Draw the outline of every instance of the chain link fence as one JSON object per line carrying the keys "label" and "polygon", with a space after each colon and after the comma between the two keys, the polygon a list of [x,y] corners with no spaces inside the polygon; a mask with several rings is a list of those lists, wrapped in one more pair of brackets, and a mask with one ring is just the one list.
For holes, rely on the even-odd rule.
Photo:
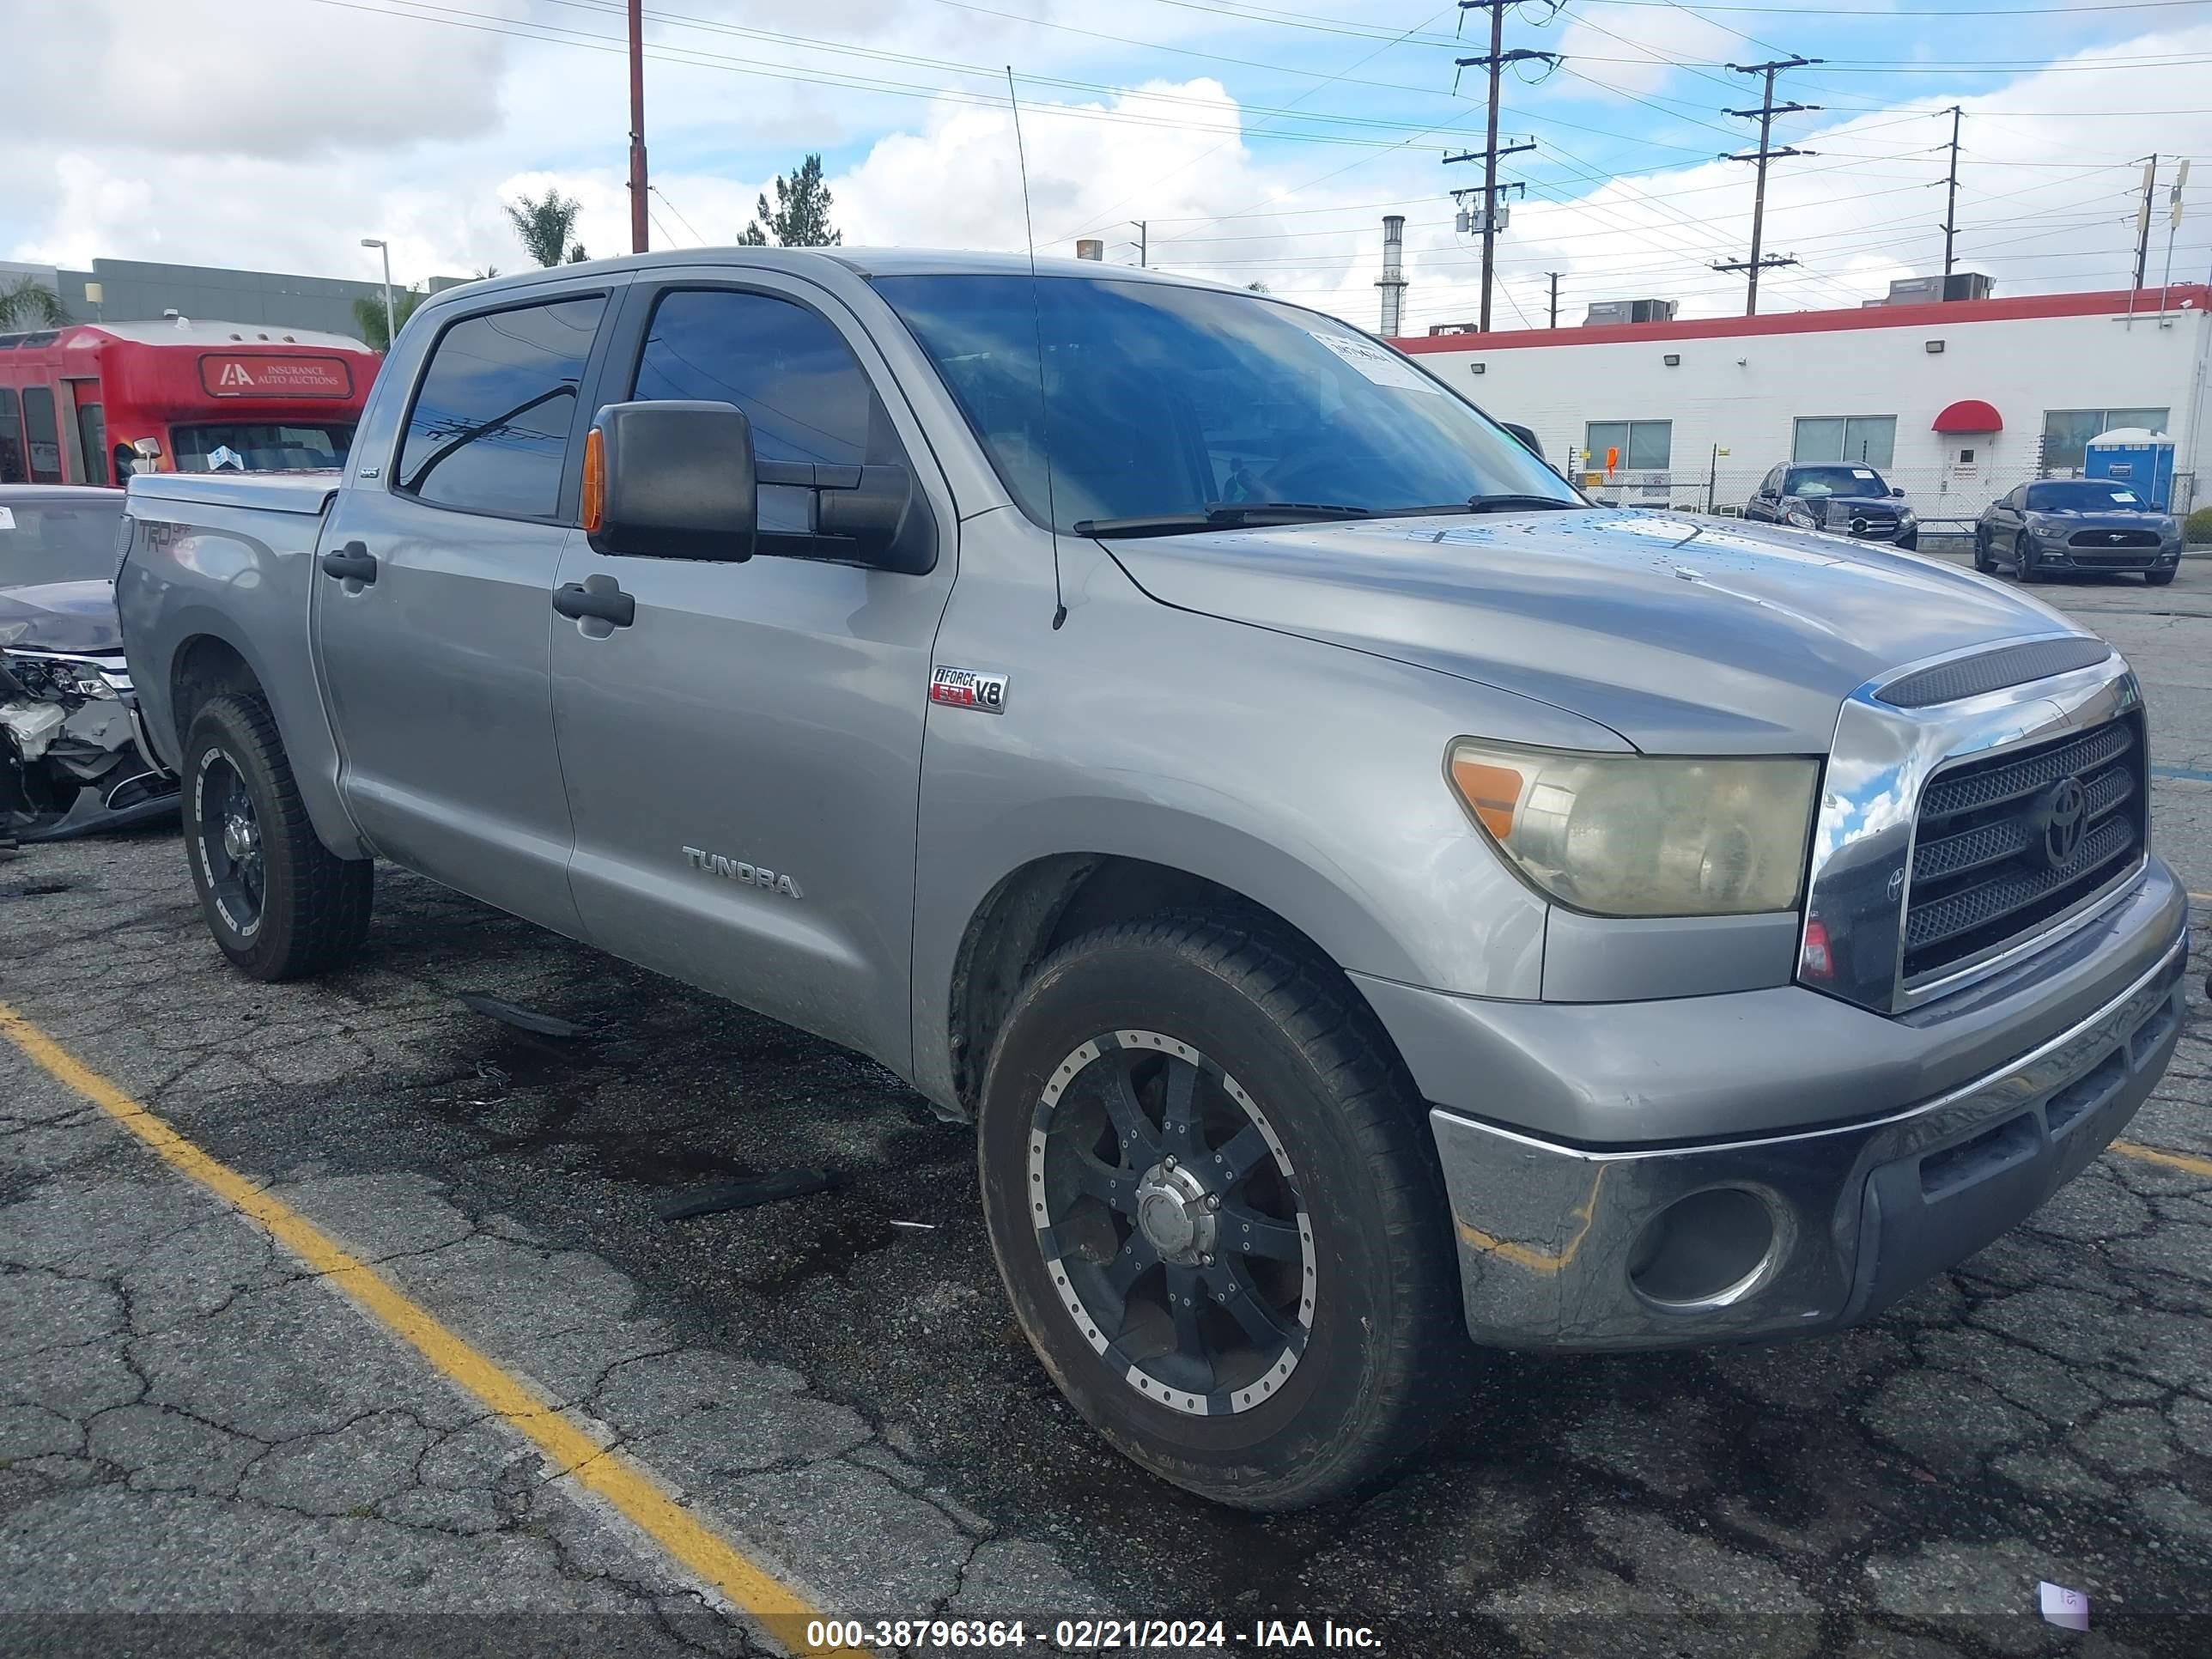
{"label": "chain link fence", "polygon": [[[1976,520],[1990,502],[2021,484],[2043,477],[2081,477],[2077,470],[2040,471],[2028,459],[2018,464],[1880,468],[1886,483],[1903,489],[1906,503],[1920,519],[1927,541],[1970,538]],[[1717,466],[1691,471],[1621,469],[1570,474],[1593,498],[1609,504],[1740,516],[1771,467],[1745,468],[1723,459]],[[2169,511],[2185,517],[2197,503],[2195,475],[2179,471],[2174,477]]]}

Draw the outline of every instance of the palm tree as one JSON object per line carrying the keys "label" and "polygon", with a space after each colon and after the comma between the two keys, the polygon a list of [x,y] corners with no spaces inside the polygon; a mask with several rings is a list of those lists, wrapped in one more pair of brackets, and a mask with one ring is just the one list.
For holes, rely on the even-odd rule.
{"label": "palm tree", "polygon": [[55,328],[68,325],[73,319],[58,293],[27,275],[11,286],[0,289],[0,331],[21,328]]}
{"label": "palm tree", "polygon": [[[386,320],[383,297],[380,295],[357,297],[351,305],[358,334],[376,353],[388,353],[392,343],[386,332]],[[392,296],[392,319],[401,329],[428,296],[425,290],[413,288],[395,291]]]}
{"label": "palm tree", "polygon": [[542,199],[534,199],[526,192],[504,208],[526,252],[542,267],[553,267],[567,260],[579,263],[584,257],[581,245],[574,240],[574,231],[581,204],[574,198],[563,198],[556,188],[549,187]]}

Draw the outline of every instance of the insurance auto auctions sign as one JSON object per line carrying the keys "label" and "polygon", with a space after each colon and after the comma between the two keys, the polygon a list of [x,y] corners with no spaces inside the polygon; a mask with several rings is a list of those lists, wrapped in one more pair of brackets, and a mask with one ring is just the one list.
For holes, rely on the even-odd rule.
{"label": "insurance auto auctions sign", "polygon": [[262,354],[206,354],[199,360],[204,389],[213,397],[249,398],[346,398],[352,393],[351,368],[343,359],[333,356]]}

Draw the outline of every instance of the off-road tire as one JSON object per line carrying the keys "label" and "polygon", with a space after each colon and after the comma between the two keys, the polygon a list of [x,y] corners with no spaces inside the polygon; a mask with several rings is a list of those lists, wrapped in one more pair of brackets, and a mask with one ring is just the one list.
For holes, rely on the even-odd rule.
{"label": "off-road tire", "polygon": [[[1213,915],[1176,915],[1110,927],[1066,944],[1034,970],[1002,1025],[987,1070],[979,1116],[981,1184],[994,1255],[1020,1326],[1063,1395],[1115,1447],[1161,1478],[1218,1502],[1260,1511],[1300,1508],[1356,1491],[1417,1448],[1448,1412],[1468,1361],[1449,1205],[1421,1101],[1376,1018],[1339,970],[1297,944]],[[1231,1384],[1206,1415],[1175,1409],[1144,1395],[1087,1336],[1055,1281],[1032,1204],[1032,1133],[1049,1110],[1046,1089],[1087,1042],[1120,1032],[1159,1034],[1215,1063],[1264,1111],[1294,1172],[1298,1204],[1310,1224],[1313,1297],[1310,1330],[1293,1371],[1256,1405],[1230,1405]]]}
{"label": "off-road tire", "polygon": [[[183,812],[188,863],[210,932],[230,963],[252,978],[270,981],[310,977],[342,968],[357,955],[367,937],[373,904],[373,860],[340,859],[319,840],[301,800],[272,714],[261,698],[229,694],[209,701],[193,719],[182,756]],[[215,899],[210,851],[204,842],[198,805],[209,778],[226,763],[243,782],[258,823],[263,880],[258,922],[247,932],[234,925]]]}

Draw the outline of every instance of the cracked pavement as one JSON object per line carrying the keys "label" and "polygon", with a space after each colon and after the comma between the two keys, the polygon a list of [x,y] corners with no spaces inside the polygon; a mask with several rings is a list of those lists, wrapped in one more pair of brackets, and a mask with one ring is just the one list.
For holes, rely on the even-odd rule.
{"label": "cracked pavement", "polygon": [[[1368,1624],[1399,1654],[2185,1655],[2212,1643],[2212,1178],[2110,1152],[2027,1224],[1861,1331],[1790,1347],[1613,1358],[1468,1353],[1468,1401],[1415,1467],[1356,1503],[1264,1520],[1208,1508],[1122,1463],[1061,1404],[1006,1314],[976,1205],[972,1142],[875,1065],[385,868],[370,949],[355,969],[316,984],[264,988],[230,974],[203,931],[173,832],[43,847],[0,866],[0,996],[211,1153],[270,1188],[489,1356],[656,1474],[723,1533],[836,1615],[1051,1620],[1087,1613]],[[0,1652],[749,1652],[753,1638],[641,1537],[268,1237],[0,1043]],[[2174,586],[2044,589],[2127,650],[2149,687],[2158,762],[2212,768],[2212,559]],[[2129,1141],[2212,1158],[2212,1026],[2202,997],[2212,907],[2197,906],[2191,1030]],[[848,1171],[842,1190],[672,1224],[657,1209],[687,1188],[792,1164]],[[2212,892],[2212,784],[2156,782],[2157,839],[2196,892]],[[485,991],[585,1025],[574,1040],[530,1036],[465,1009],[459,992]],[[2034,1617],[2042,1578],[2092,1598],[2086,1639]]]}

